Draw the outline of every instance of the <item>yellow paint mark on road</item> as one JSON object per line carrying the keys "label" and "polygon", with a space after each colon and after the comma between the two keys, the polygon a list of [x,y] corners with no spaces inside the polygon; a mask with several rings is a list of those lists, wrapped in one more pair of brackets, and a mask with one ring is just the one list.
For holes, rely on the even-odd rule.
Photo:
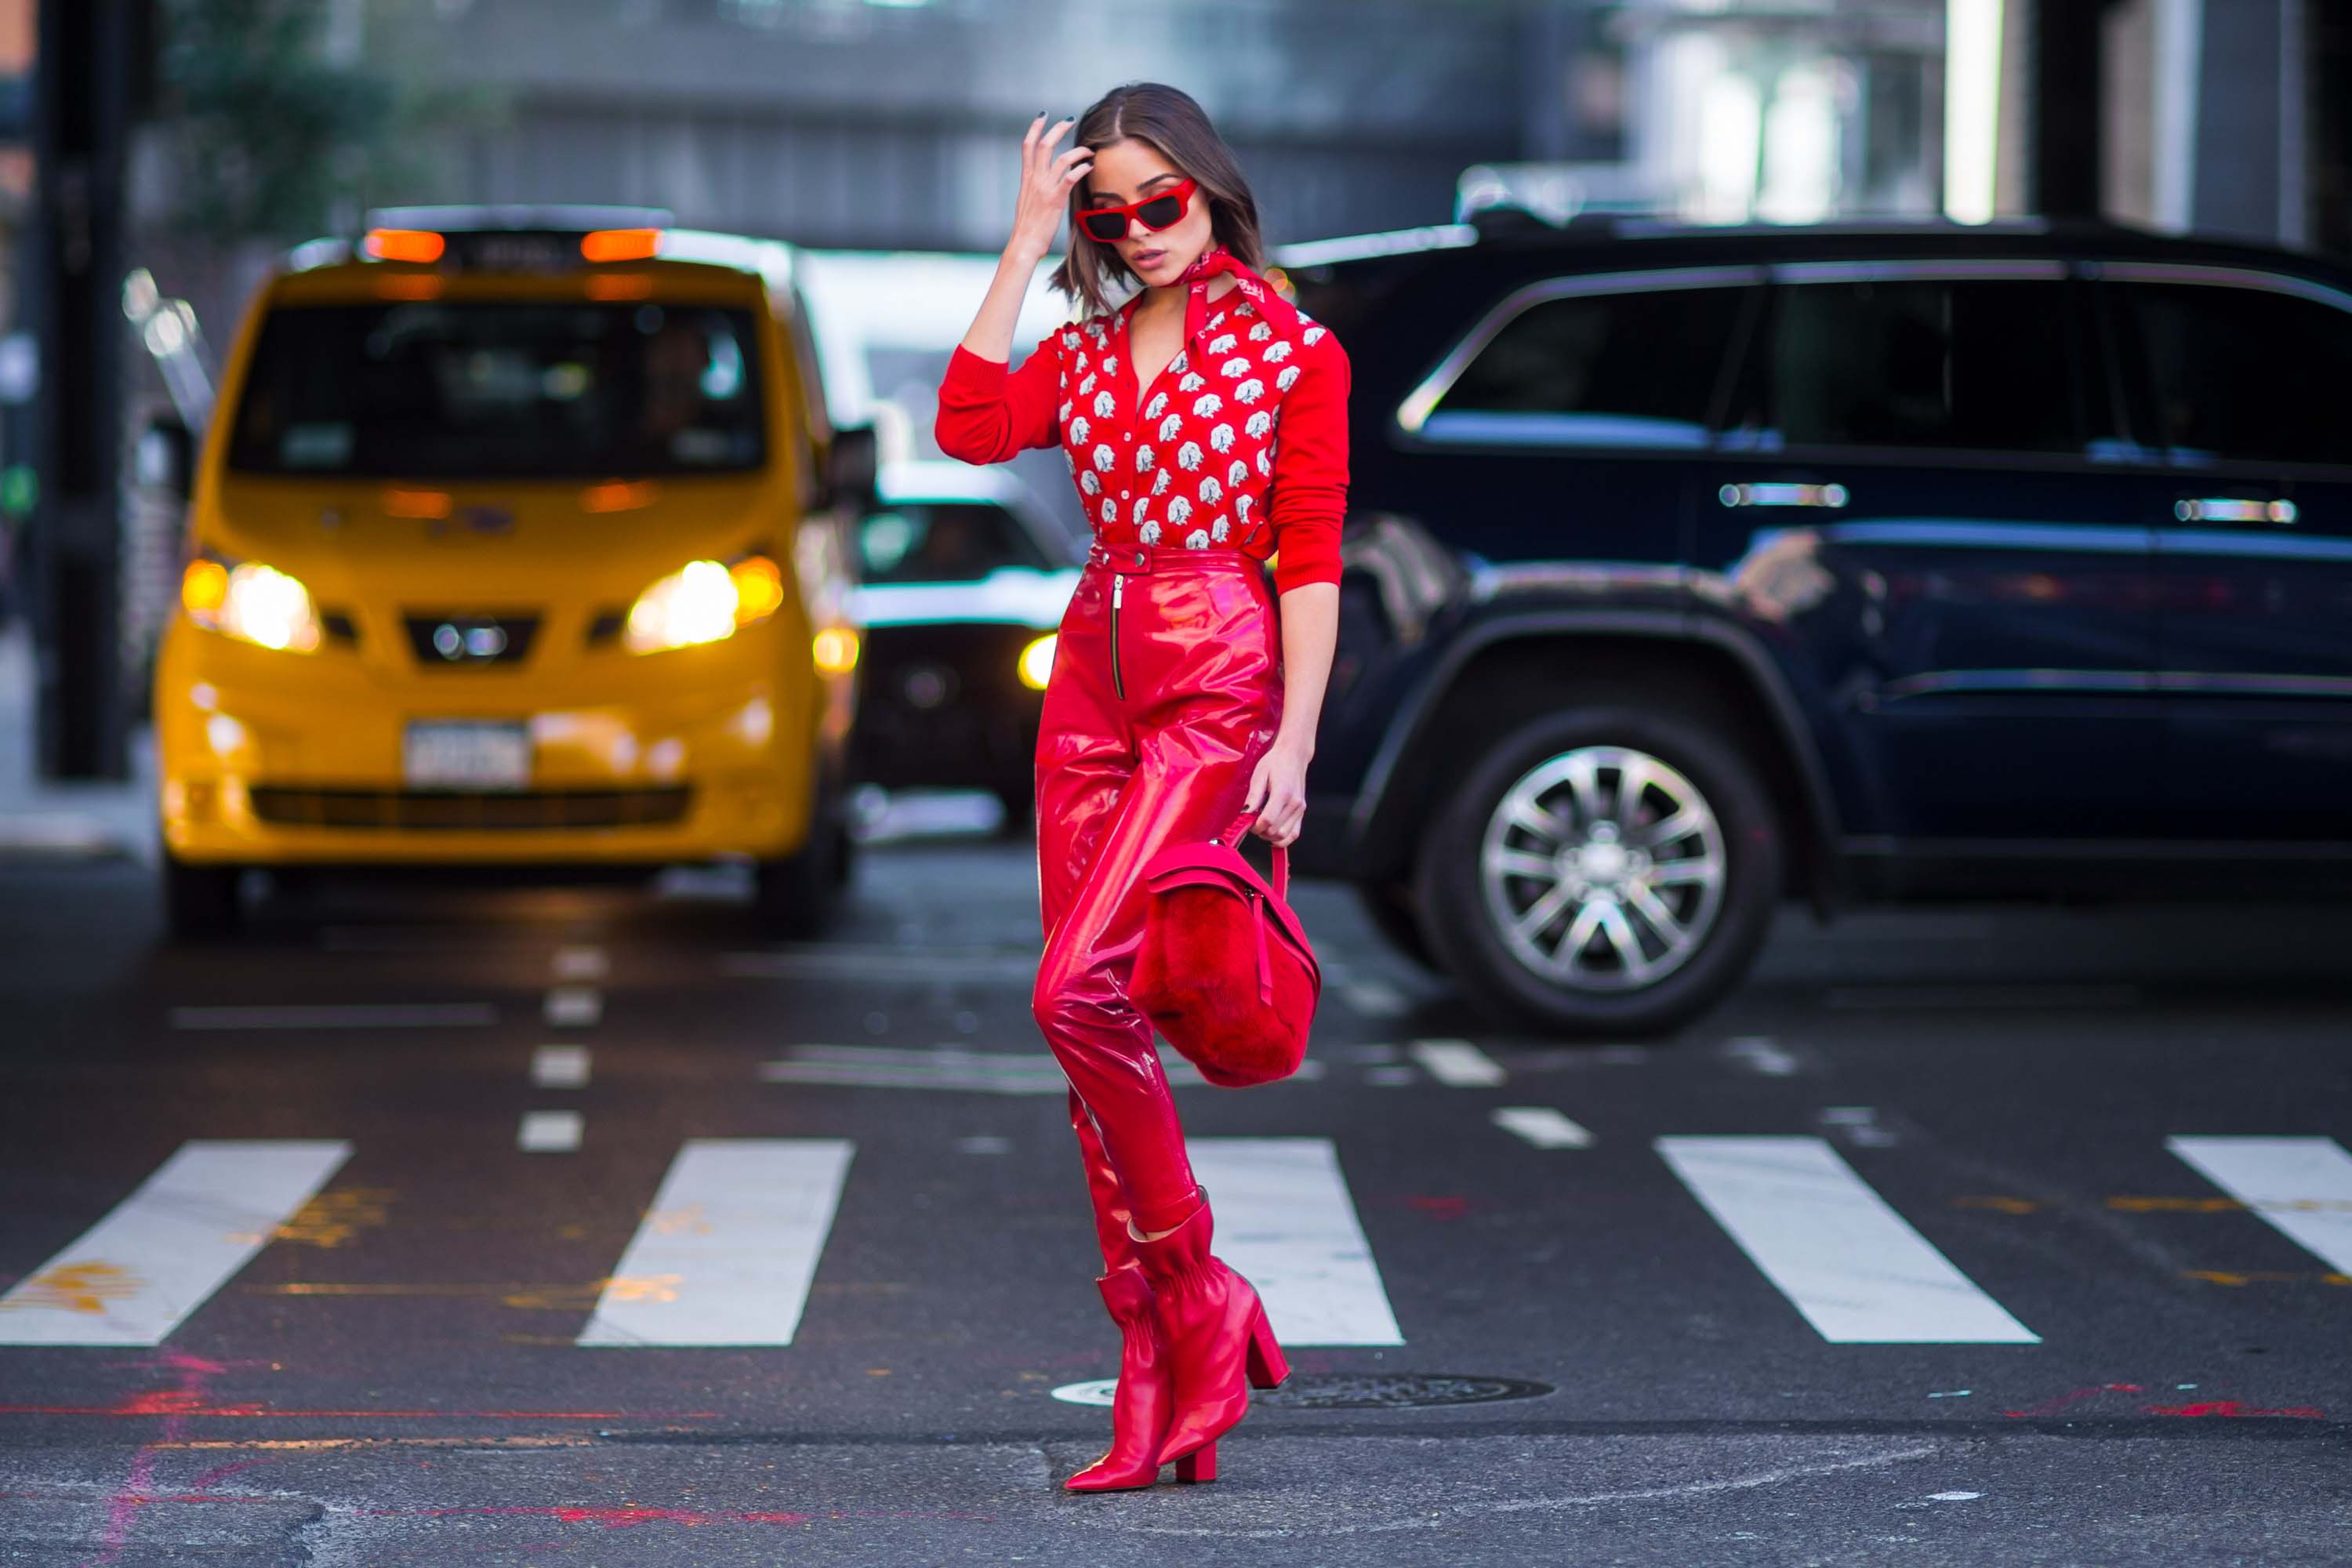
{"label": "yellow paint mark on road", "polygon": [[48,1310],[98,1315],[107,1312],[110,1303],[136,1294],[145,1282],[122,1266],[101,1260],[82,1260],[58,1265],[26,1279],[23,1290],[0,1305],[5,1310]]}
{"label": "yellow paint mark on road", "polygon": [[1963,1196],[1952,1200],[1952,1206],[1989,1209],[2006,1214],[2020,1215],[2033,1213],[2042,1206],[2037,1201],[2004,1196]]}
{"label": "yellow paint mark on road", "polygon": [[641,1278],[613,1277],[578,1284],[565,1283],[550,1285],[521,1282],[393,1283],[362,1282],[289,1282],[246,1287],[247,1293],[321,1298],[365,1298],[496,1297],[499,1304],[516,1310],[587,1311],[608,1295],[622,1300],[675,1301],[682,1275],[666,1274]]}
{"label": "yellow paint mark on road", "polygon": [[317,1194],[272,1234],[275,1240],[328,1247],[343,1246],[364,1228],[381,1228],[388,1215],[388,1205],[396,1189],[386,1187],[334,1188]]}
{"label": "yellow paint mark on road", "polygon": [[2312,1282],[2338,1287],[2352,1287],[2352,1274],[2333,1271],[2317,1273],[2254,1270],[2242,1271],[2210,1270],[2184,1270],[2180,1277],[2239,1289],[2252,1283],[2293,1283]]}

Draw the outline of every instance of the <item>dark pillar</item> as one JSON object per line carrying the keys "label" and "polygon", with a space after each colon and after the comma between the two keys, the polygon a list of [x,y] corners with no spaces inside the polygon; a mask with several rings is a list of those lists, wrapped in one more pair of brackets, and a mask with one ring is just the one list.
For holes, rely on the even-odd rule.
{"label": "dark pillar", "polygon": [[31,613],[37,653],[38,766],[46,777],[127,777],[127,708],[121,647],[121,556],[118,494],[124,324],[118,296],[123,274],[123,167],[134,37],[134,0],[40,0],[33,116],[37,194],[26,245],[25,309],[37,337],[40,382],[30,421],[38,499],[31,527]]}
{"label": "dark pillar", "polygon": [[2100,214],[2102,86],[2101,74],[2101,21],[2107,0],[2041,0],[2032,6],[2032,144],[2030,169],[2029,209],[2051,216],[2095,218]]}

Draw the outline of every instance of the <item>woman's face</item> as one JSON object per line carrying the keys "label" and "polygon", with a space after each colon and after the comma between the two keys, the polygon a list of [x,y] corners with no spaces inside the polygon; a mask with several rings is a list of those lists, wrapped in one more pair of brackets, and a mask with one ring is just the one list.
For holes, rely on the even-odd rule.
{"label": "woman's face", "polygon": [[[1211,244],[1213,231],[1207,192],[1196,186],[1179,222],[1166,229],[1153,231],[1130,216],[1127,235],[1113,246],[1126,266],[1147,286],[1170,284]],[[1111,205],[1141,200],[1174,186],[1185,176],[1148,143],[1129,138],[1094,150],[1080,206]]]}

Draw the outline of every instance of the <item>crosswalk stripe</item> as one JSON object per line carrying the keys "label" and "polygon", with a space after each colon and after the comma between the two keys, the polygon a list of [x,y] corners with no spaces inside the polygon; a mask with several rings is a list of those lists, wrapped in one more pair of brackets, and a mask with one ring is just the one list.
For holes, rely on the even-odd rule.
{"label": "crosswalk stripe", "polygon": [[580,1148],[583,1131],[583,1119],[581,1111],[570,1110],[524,1111],[520,1123],[517,1146],[520,1151],[547,1152],[575,1152]]}
{"label": "crosswalk stripe", "polygon": [[1490,1121],[1541,1149],[1590,1147],[1594,1141],[1590,1131],[1558,1110],[1550,1107],[1504,1107],[1491,1111]]}
{"label": "crosswalk stripe", "polygon": [[843,1139],[703,1138],[685,1142],[576,1342],[583,1346],[747,1346],[792,1343],[837,1207],[855,1144]]}
{"label": "crosswalk stripe", "polygon": [[2273,1227],[2337,1271],[2352,1273],[2352,1154],[2334,1140],[2324,1137],[2175,1137],[2168,1138],[2167,1148]]}
{"label": "crosswalk stripe", "polygon": [[0,1345],[157,1346],[273,1237],[351,1154],[350,1142],[328,1140],[193,1140],[184,1142],[132,1193],[90,1228],[0,1297]]}
{"label": "crosswalk stripe", "polygon": [[1960,1272],[1819,1138],[1798,1136],[1670,1136],[1654,1139],[1654,1146],[1690,1192],[1824,1339],[1832,1342],[2039,1343],[2039,1339]]}
{"label": "crosswalk stripe", "polygon": [[1188,1141],[1195,1177],[1210,1194],[1214,1214],[1214,1251],[1257,1289],[1277,1339],[1286,1345],[1395,1345],[1404,1343],[1330,1141],[1318,1138],[1211,1138]]}
{"label": "crosswalk stripe", "polygon": [[585,1086],[589,1080],[591,1058],[589,1048],[584,1046],[549,1044],[535,1047],[530,1064],[530,1079],[534,1084],[542,1087],[577,1088]]}
{"label": "crosswalk stripe", "polygon": [[1496,1087],[1506,1081],[1504,1068],[1474,1044],[1463,1039],[1423,1039],[1412,1042],[1409,1054],[1433,1077],[1450,1087]]}

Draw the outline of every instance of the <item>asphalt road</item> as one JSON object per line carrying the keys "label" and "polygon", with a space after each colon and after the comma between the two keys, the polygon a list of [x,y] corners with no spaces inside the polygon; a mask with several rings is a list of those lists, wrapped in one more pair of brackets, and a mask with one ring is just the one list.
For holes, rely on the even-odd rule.
{"label": "asphalt road", "polygon": [[1100,1448],[1118,1342],[1094,1296],[1092,1243],[1060,1091],[1026,1007],[1035,951],[1034,869],[1025,844],[940,840],[867,847],[851,915],[829,942],[801,948],[759,939],[724,874],[673,875],[650,892],[339,890],[269,908],[236,946],[167,947],[136,861],[0,866],[0,1563],[32,1564],[1475,1563],[2344,1563],[2352,1550],[2352,1004],[2343,982],[2352,915],[2330,910],[1947,910],[1784,920],[1752,984],[1676,1039],[1562,1045],[1497,1030],[1375,938],[1341,889],[1303,883],[1297,901],[1328,967],[1308,1077],[1255,1091],[1177,1090],[1220,1216],[1220,1251],[1259,1281],[1299,1374],[1227,1440],[1215,1485],[1078,1499],[1057,1483]]}

